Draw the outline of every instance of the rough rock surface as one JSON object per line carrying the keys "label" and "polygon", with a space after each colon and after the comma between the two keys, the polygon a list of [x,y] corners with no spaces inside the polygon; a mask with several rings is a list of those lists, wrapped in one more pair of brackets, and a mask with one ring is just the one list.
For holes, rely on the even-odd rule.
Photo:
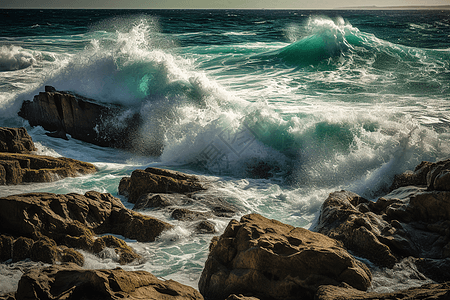
{"label": "rough rock surface", "polygon": [[371,285],[371,273],[365,265],[351,256],[337,241],[320,234],[301,228],[297,228],[274,220],[270,220],[256,214],[250,214],[241,218],[240,222],[232,220],[222,235],[211,242],[209,256],[207,260],[199,282],[199,290],[205,298],[224,299],[233,294],[244,294],[262,298],[279,299],[312,299],[318,287],[325,284],[338,285],[344,282],[360,290],[365,290]]}
{"label": "rough rock surface", "polygon": [[0,152],[19,153],[27,153],[38,150],[35,147],[31,137],[30,137],[25,128],[21,127],[22,128],[12,128],[0,127]]}
{"label": "rough rock surface", "polygon": [[65,195],[60,195],[48,193],[35,193],[16,195],[0,198],[0,232],[4,234],[0,242],[0,259],[5,260],[12,258],[17,259],[28,257],[34,260],[52,263],[65,260],[60,253],[60,245],[95,252],[100,252],[106,247],[113,247],[119,256],[119,262],[126,263],[138,257],[132,250],[117,239],[104,237],[95,240],[95,234],[111,233],[144,242],[154,241],[157,236],[164,230],[172,228],[172,225],[127,209],[123,205],[119,200],[110,194],[91,191],[83,195],[73,193]]}
{"label": "rough rock surface", "polygon": [[[379,266],[391,267],[402,258],[411,256],[419,259],[416,264],[424,274],[441,282],[450,280],[449,272],[441,272],[449,265],[450,253],[450,192],[446,189],[450,182],[450,160],[434,163],[422,162],[416,169],[414,173],[408,172],[397,178],[396,189],[389,194],[380,198],[375,202],[367,200],[353,193],[345,191],[331,193],[322,206],[318,223],[314,230],[343,242],[346,247],[357,255],[367,258]],[[419,184],[417,188],[411,184]]]}
{"label": "rough rock surface", "polygon": [[58,92],[52,87],[47,86],[45,92],[41,92],[34,97],[33,101],[24,101],[18,115],[29,121],[31,126],[41,126],[45,129],[52,132],[48,135],[67,139],[66,134],[70,134],[74,138],[97,145],[141,151],[147,154],[154,155],[160,155],[162,150],[162,143],[156,140],[151,143],[151,147],[146,144],[146,149],[142,149],[139,139],[136,135],[142,122],[139,113],[132,113],[128,110],[118,105],[100,103],[90,99],[68,92]]}
{"label": "rough rock surface", "polygon": [[0,185],[9,184],[18,184],[30,182],[49,182],[68,177],[74,177],[93,173],[97,171],[96,167],[92,164],[68,158],[62,157],[57,158],[53,157],[29,154],[4,153],[0,153]]}
{"label": "rough rock surface", "polygon": [[36,149],[32,140],[25,128],[10,128],[0,127],[0,185],[9,184],[19,184],[29,182],[48,182],[56,180],[60,178],[71,177],[88,174],[96,172],[95,166],[91,164],[76,160],[62,157],[58,158],[29,154]]}
{"label": "rough rock surface", "polygon": [[73,264],[65,264],[61,265],[55,265],[41,269],[36,268],[23,275],[19,282],[16,299],[33,299],[37,300],[52,299],[64,299],[68,300],[91,299],[99,299],[103,300],[110,299],[158,299],[165,300],[176,299],[203,300],[202,295],[194,289],[171,280],[163,281],[158,279],[153,275],[145,271],[125,271],[120,268],[109,270],[85,270]]}
{"label": "rough rock surface", "polygon": [[416,287],[405,290],[389,293],[367,293],[347,287],[340,287],[328,285],[321,286],[318,290],[315,296],[314,300],[399,300],[403,299],[414,300],[446,300],[450,299],[450,281],[442,284],[428,284],[418,287]]}
{"label": "rough rock surface", "polygon": [[183,194],[206,189],[202,185],[198,177],[192,175],[188,175],[180,172],[156,168],[148,168],[144,170],[137,169],[132,172],[131,177],[125,177],[120,181],[119,188],[119,194],[128,196],[128,202],[135,203],[142,196],[151,193],[178,193]]}
{"label": "rough rock surface", "polygon": [[[381,266],[392,267],[400,258],[410,256],[421,258],[430,258],[441,259],[450,257],[450,192],[442,191],[424,191],[414,192],[406,199],[402,200],[389,197],[392,193],[374,202],[364,199],[353,193],[344,191],[331,193],[327,200],[323,204],[318,224],[315,229],[319,232],[342,241],[347,248]],[[405,188],[398,188],[397,193],[401,189],[405,192]]]}
{"label": "rough rock surface", "polygon": [[[172,215],[174,219],[186,221],[203,220],[209,216],[228,217],[235,215],[238,209],[233,205],[221,198],[207,193],[206,184],[201,181],[199,177],[175,171],[156,168],[148,168],[144,170],[134,170],[130,177],[125,177],[121,179],[119,186],[118,193],[127,197],[129,202],[135,203],[134,210],[152,208],[166,208],[173,211]],[[205,212],[198,212],[199,208]]]}

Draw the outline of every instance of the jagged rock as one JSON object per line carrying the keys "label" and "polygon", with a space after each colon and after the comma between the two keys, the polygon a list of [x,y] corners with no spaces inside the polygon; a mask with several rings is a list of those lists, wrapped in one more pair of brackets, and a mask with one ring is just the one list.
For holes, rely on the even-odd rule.
{"label": "jagged rock", "polygon": [[[103,241],[106,247],[115,247],[120,257],[119,262],[126,263],[139,256],[124,244],[112,238],[102,237],[96,244],[94,240],[95,234],[111,233],[144,242],[154,241],[157,236],[164,230],[172,228],[172,225],[150,217],[126,209],[121,202],[110,194],[102,194],[93,190],[82,195],[73,193],[65,195],[60,195],[48,193],[35,193],[16,195],[0,198],[0,232],[10,235],[1,235],[0,244],[0,258],[3,260],[15,258],[14,254],[20,255],[16,258],[23,258],[24,254],[14,251],[13,244],[18,243],[30,248],[29,257],[34,260],[52,263],[65,260],[68,253],[64,254],[60,246],[64,246],[91,251]],[[76,257],[72,258],[77,261]]]}
{"label": "jagged rock", "polygon": [[419,271],[429,278],[436,282],[441,283],[448,281],[450,282],[450,258],[442,259],[419,258],[415,259],[415,263]]}
{"label": "jagged rock", "polygon": [[86,270],[81,268],[74,264],[64,264],[62,265],[55,265],[41,269],[42,268],[35,268],[23,275],[19,282],[18,289],[16,293],[16,299],[33,299],[37,300],[52,299],[64,299],[68,300],[89,299],[117,299],[124,298],[132,300],[135,299],[158,299],[162,300],[177,299],[202,300],[202,295],[194,289],[171,280],[165,281],[160,280],[150,273],[143,271],[125,271],[119,268],[111,270]]}
{"label": "jagged rock", "polygon": [[32,138],[28,134],[25,128],[21,127],[22,128],[12,128],[0,127],[0,152],[19,153],[28,153],[37,150],[33,143]]}
{"label": "jagged rock", "polygon": [[106,248],[113,248],[116,254],[119,256],[118,261],[121,264],[127,264],[142,258],[141,256],[134,252],[134,250],[130,247],[122,240],[110,235],[105,235],[107,236],[100,237],[95,240],[93,247],[93,251],[97,254],[101,252]]}
{"label": "jagged rock", "polygon": [[150,155],[160,155],[163,147],[162,141],[153,141],[151,146],[147,145],[147,149],[141,149],[140,140],[136,135],[142,122],[141,117],[138,113],[133,113],[129,110],[119,105],[101,103],[69,92],[56,91],[53,87],[46,87],[45,92],[41,92],[34,97],[33,101],[24,101],[18,115],[29,121],[30,126],[41,126],[46,130],[50,131],[49,135],[62,138],[66,138],[66,134],[70,134],[73,138],[101,146],[138,150]]}
{"label": "jagged rock", "polygon": [[390,189],[391,191],[396,189],[400,187],[409,186],[427,186],[428,190],[433,190],[450,191],[450,158],[449,160],[445,160],[434,163],[424,161],[415,168],[414,172],[410,171],[405,172],[402,174],[396,175]]}
{"label": "jagged rock", "polygon": [[[397,233],[397,229],[377,215],[369,210],[370,201],[367,200],[354,193],[345,191],[331,193],[322,205],[318,223],[314,230],[335,239],[342,241],[347,248],[379,265],[384,266],[391,267],[398,261],[389,246],[379,240],[387,241],[391,239],[393,243],[403,244],[406,240],[403,235]],[[389,203],[383,200],[371,205],[378,209],[385,208]]]}
{"label": "jagged rock", "polygon": [[261,300],[258,298],[250,296],[248,297],[241,294],[237,295],[233,294],[229,296],[225,299],[228,300]]}
{"label": "jagged rock", "polygon": [[365,290],[371,285],[371,273],[365,265],[351,256],[337,241],[320,234],[301,228],[297,228],[274,220],[270,220],[256,214],[250,214],[241,218],[240,222],[233,220],[229,223],[224,233],[218,238],[214,238],[210,246],[210,252],[199,282],[199,291],[207,298],[224,299],[233,294],[243,294],[257,297],[275,299],[312,299],[315,292],[320,285],[327,284],[337,285],[344,282],[358,289]]}
{"label": "jagged rock", "polygon": [[120,181],[119,188],[119,194],[127,196],[129,202],[134,203],[143,195],[150,193],[178,193],[183,194],[206,189],[202,185],[198,177],[192,175],[188,175],[180,172],[156,168],[148,168],[144,170],[137,169],[132,172],[131,177],[125,177]]}
{"label": "jagged rock", "polygon": [[29,182],[49,182],[57,180],[61,178],[78,176],[93,173],[97,171],[96,167],[92,164],[68,158],[62,157],[57,158],[53,157],[28,154],[4,153],[0,153],[0,184],[19,184]]}
{"label": "jagged rock", "polygon": [[214,223],[211,222],[206,220],[203,220],[196,225],[196,232],[203,234],[212,234],[217,232]]}
{"label": "jagged rock", "polygon": [[341,287],[329,285],[325,285],[320,287],[317,292],[314,299],[317,300],[387,300],[399,300],[404,299],[419,300],[437,300],[439,299],[446,300],[450,299],[450,281],[442,284],[427,284],[422,286],[396,292],[388,293],[373,293],[375,292],[368,293],[357,290],[350,287]]}

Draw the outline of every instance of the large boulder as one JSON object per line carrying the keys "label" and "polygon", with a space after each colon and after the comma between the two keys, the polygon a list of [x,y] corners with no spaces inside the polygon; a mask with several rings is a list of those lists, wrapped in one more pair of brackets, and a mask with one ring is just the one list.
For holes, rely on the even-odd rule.
{"label": "large boulder", "polygon": [[94,173],[98,170],[93,164],[69,158],[44,156],[31,154],[3,153],[0,153],[0,184],[18,184],[34,182],[49,182],[68,177],[74,177]]}
{"label": "large boulder", "polygon": [[37,150],[33,143],[32,139],[27,132],[25,128],[21,127],[22,128],[12,128],[0,127],[0,152],[19,153],[28,153]]}
{"label": "large boulder", "polygon": [[284,224],[275,220],[270,220],[257,214],[251,214],[242,217],[240,221],[232,220],[228,225],[224,233],[218,238],[213,239],[210,246],[210,252],[199,282],[199,289],[204,297],[214,299],[224,299],[233,294],[241,294],[254,296],[263,299],[312,299],[318,287],[325,284],[337,285],[345,283],[359,290],[365,290],[371,285],[371,273],[365,265],[351,256],[337,241],[318,233]]}
{"label": "large boulder", "polygon": [[51,131],[48,135],[58,137],[67,138],[65,134],[70,134],[72,138],[77,139],[97,145],[134,150],[138,150],[153,155],[160,155],[162,150],[162,139],[153,141],[151,145],[146,145],[146,149],[141,149],[141,142],[138,137],[137,133],[142,122],[140,114],[119,105],[101,103],[70,92],[57,91],[52,87],[46,86],[45,92],[41,92],[34,97],[33,101],[24,101],[18,115],[29,121],[30,126],[41,126],[46,130]]}
{"label": "large boulder", "polygon": [[164,281],[145,271],[125,271],[120,268],[109,270],[85,270],[73,264],[64,264],[41,268],[35,268],[23,275],[19,282],[18,289],[15,295],[16,299],[33,299],[37,300],[52,299],[64,299],[69,300],[90,299],[94,300],[119,299],[125,298],[130,300],[144,299],[169,300],[171,299],[202,300],[203,298],[199,292],[192,288],[171,280]]}
{"label": "large boulder", "polygon": [[[95,234],[113,233],[143,242],[154,241],[162,231],[172,228],[173,226],[157,219],[139,214],[124,207],[120,200],[110,194],[91,191],[82,195],[73,193],[65,195],[60,195],[49,193],[33,193],[8,196],[0,199],[0,232],[4,234],[0,240],[0,256],[1,260],[14,259],[22,259],[26,257],[36,260],[49,262],[64,261],[63,255],[57,246],[66,246],[71,248],[82,249],[96,253],[101,252],[106,246],[115,249],[120,263],[127,263],[138,258],[129,247],[112,237],[103,237],[95,240]],[[36,252],[34,247],[39,247],[45,250]],[[15,249],[24,249],[18,258],[20,252]],[[45,257],[34,257],[35,253]]]}

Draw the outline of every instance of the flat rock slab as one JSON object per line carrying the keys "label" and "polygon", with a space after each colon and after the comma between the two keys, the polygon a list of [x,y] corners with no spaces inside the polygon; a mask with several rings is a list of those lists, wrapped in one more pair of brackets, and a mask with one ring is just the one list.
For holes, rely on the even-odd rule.
{"label": "flat rock slab", "polygon": [[232,220],[222,235],[211,242],[209,255],[199,282],[199,290],[206,298],[219,299],[224,299],[233,294],[241,294],[254,296],[259,298],[282,299],[312,299],[316,290],[320,285],[327,284],[337,285],[344,283],[361,290],[366,290],[371,284],[371,273],[365,265],[351,256],[337,241],[318,233],[284,224],[275,220],[271,220],[256,214],[250,214],[241,218],[240,222]]}

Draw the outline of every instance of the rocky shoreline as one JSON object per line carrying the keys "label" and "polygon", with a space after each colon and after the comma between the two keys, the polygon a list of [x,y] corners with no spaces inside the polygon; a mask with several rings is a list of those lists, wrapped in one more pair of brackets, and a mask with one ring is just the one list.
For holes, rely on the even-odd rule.
{"label": "rocky shoreline", "polygon": [[[136,206],[128,210],[119,199],[110,194],[91,191],[84,194],[29,193],[0,198],[0,262],[16,262],[28,259],[46,264],[27,269],[20,279],[17,292],[0,295],[0,299],[206,299],[321,299],[450,299],[450,160],[435,163],[423,162],[414,171],[398,175],[394,181],[390,193],[373,202],[348,191],[332,192],[322,205],[318,222],[312,231],[292,226],[254,214],[245,215],[239,221],[232,219],[222,235],[212,238],[210,251],[199,282],[199,291],[171,280],[162,280],[145,271],[125,271],[120,268],[109,270],[88,270],[82,268],[84,262],[83,251],[101,256],[104,251],[113,251],[121,265],[140,262],[143,258],[122,240],[114,235],[145,242],[152,242],[164,231],[173,228],[170,224],[139,213],[139,209],[156,207],[170,211],[173,219],[194,222],[198,233],[215,233],[214,225],[208,223],[207,216],[233,217],[239,210],[221,198],[208,193],[208,183],[199,177],[178,172],[155,168],[134,171],[119,183],[118,192]],[[36,150],[24,128],[0,128],[0,184],[16,184],[56,180],[65,176],[75,176],[95,172],[95,166],[82,162],[61,158],[40,157],[31,153]],[[372,283],[372,266],[391,269],[402,259],[409,259],[424,277],[432,279],[435,283],[387,294],[367,292]],[[369,265],[358,258],[369,260]]]}

